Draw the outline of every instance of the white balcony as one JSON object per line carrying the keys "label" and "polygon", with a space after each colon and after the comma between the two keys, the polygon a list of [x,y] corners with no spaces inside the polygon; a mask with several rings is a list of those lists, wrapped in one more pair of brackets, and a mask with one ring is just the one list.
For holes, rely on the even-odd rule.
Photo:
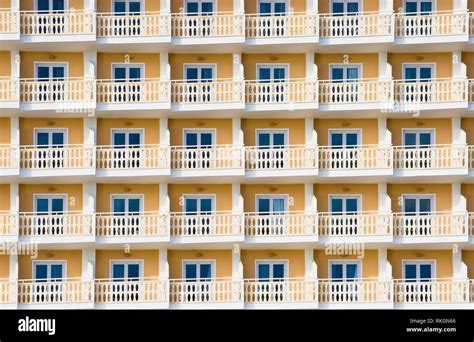
{"label": "white balcony", "polygon": [[389,43],[394,41],[394,21],[392,13],[366,12],[350,15],[346,15],[320,14],[319,18],[320,34],[320,44],[364,44]]}
{"label": "white balcony", "polygon": [[469,37],[470,43],[473,43],[474,41],[474,13],[470,12],[472,13],[469,13]]}
{"label": "white balcony", "polygon": [[465,304],[469,303],[470,299],[470,285],[468,279],[455,279],[445,278],[443,279],[432,279],[412,281],[398,279],[394,281],[394,288],[395,308],[417,309],[422,308],[444,308],[459,309]]}
{"label": "white balcony", "polygon": [[17,281],[5,278],[0,278],[0,309],[17,309],[17,297],[18,299],[17,290]]}
{"label": "white balcony", "polygon": [[47,281],[41,281],[32,279],[28,280],[18,280],[18,309],[91,309],[94,307],[93,280],[85,280],[78,278],[66,278],[55,281],[51,280]]}
{"label": "white balcony", "polygon": [[367,212],[358,212],[353,214],[338,215],[337,213],[319,213],[319,235],[321,243],[381,243],[393,241],[393,217],[391,213]]}
{"label": "white balcony", "polygon": [[257,309],[313,309],[318,307],[318,283],[316,279],[288,278],[279,280],[259,279],[244,279],[244,299],[246,308]]}
{"label": "white balcony", "polygon": [[316,146],[292,145],[282,146],[272,148],[253,146],[245,147],[245,162],[246,176],[253,177],[271,177],[288,176],[292,177],[297,176],[315,176],[318,172],[318,150]]}
{"label": "white balcony", "polygon": [[143,12],[123,15],[118,15],[114,13],[97,13],[97,42],[101,44],[124,44],[171,43],[171,22],[169,14],[165,14],[158,12]]}
{"label": "white balcony", "polygon": [[195,213],[174,212],[170,214],[171,243],[218,243],[240,241],[244,241],[244,218],[242,213],[238,213],[222,211],[223,212]]}
{"label": "white balcony", "polygon": [[13,40],[20,40],[20,16],[18,11],[8,8],[0,8],[0,41]]}
{"label": "white balcony", "polygon": [[15,176],[19,175],[19,166],[20,162],[19,155],[19,149],[17,146],[7,145],[0,145],[0,176]]}
{"label": "white balcony", "polygon": [[183,80],[175,80],[171,81],[171,109],[175,111],[201,111],[239,109],[244,109],[244,80],[222,79],[217,79],[206,82],[194,82]]}
{"label": "white balcony", "polygon": [[72,42],[95,41],[96,37],[96,17],[94,12],[81,11],[75,10],[53,13],[41,13],[24,11],[20,12],[21,42],[28,42],[45,43],[54,42],[62,43],[67,42]]}
{"label": "white balcony", "polygon": [[[19,109],[19,80],[9,77],[5,77],[1,76],[0,79],[0,109]],[[1,39],[1,33],[0,36]],[[1,16],[1,11],[0,14]]]}
{"label": "white balcony", "polygon": [[167,280],[161,280],[157,278],[141,278],[131,280],[109,279],[95,279],[95,308],[100,309],[165,309],[169,307],[169,284]]}
{"label": "white balcony", "polygon": [[171,15],[171,32],[173,44],[194,44],[198,45],[209,44],[224,44],[245,43],[245,19],[243,14],[236,14],[229,12],[221,12],[219,13],[213,13],[202,15],[188,15],[180,13]]}
{"label": "white balcony", "polygon": [[[469,214],[468,212],[468,223],[469,235],[470,243],[474,243],[474,213],[470,212]],[[474,297],[474,294],[473,295]]]}
{"label": "white balcony", "polygon": [[157,212],[144,212],[129,214],[115,213],[112,212],[108,213],[96,213],[96,244],[117,244],[122,245],[128,243],[153,243],[166,242],[170,240],[169,218],[168,214]]}
{"label": "white balcony", "polygon": [[19,215],[19,230],[20,242],[48,244],[75,243],[91,243],[95,241],[95,219],[94,214],[73,211],[65,213],[51,213],[47,214],[22,212]]}
{"label": "white balcony", "polygon": [[417,176],[424,177],[429,176],[468,175],[468,147],[463,145],[429,145],[420,147],[402,146],[394,146],[394,174],[397,176]]}
{"label": "white balcony", "polygon": [[209,279],[170,279],[170,308],[177,309],[243,309],[243,284],[242,280],[233,280],[229,278],[213,278]]}
{"label": "white balcony", "polygon": [[245,21],[246,43],[251,45],[278,44],[315,44],[319,42],[318,18],[317,14],[313,13],[299,12],[292,12],[282,15],[272,16],[253,14],[246,15]]}
{"label": "white balcony", "polygon": [[469,29],[469,17],[467,12],[463,11],[438,11],[440,12],[427,13],[416,15],[410,15],[403,13],[395,13],[395,42],[399,44],[415,44],[438,43],[468,42]]}
{"label": "white balcony", "polygon": [[18,214],[7,211],[0,211],[0,243],[9,242],[18,242]]}
{"label": "white balcony", "polygon": [[388,109],[393,101],[393,82],[390,80],[368,79],[361,79],[348,82],[339,82],[327,80],[325,81],[319,81],[319,108],[321,111],[346,110],[373,110]]}
{"label": "white balcony", "polygon": [[97,177],[129,177],[152,176],[165,176],[170,174],[170,147],[162,145],[146,145],[125,147],[115,146],[101,145],[96,147]]}
{"label": "white balcony", "polygon": [[459,109],[468,109],[468,80],[458,79],[444,78],[446,79],[434,79],[426,81],[421,81],[413,82],[401,80],[395,80],[395,94],[394,101],[401,111],[410,112],[417,112],[421,110],[436,110]]}
{"label": "white balcony", "polygon": [[394,242],[411,244],[422,243],[440,243],[463,242],[468,242],[468,213],[442,212],[433,212],[429,213],[412,215],[404,213],[394,213]]}
{"label": "white balcony", "polygon": [[[468,106],[469,110],[474,110],[474,79],[469,79],[468,82]],[[473,44],[474,42],[474,35],[473,37]],[[473,29],[474,31],[474,28]]]}
{"label": "white balcony", "polygon": [[286,81],[276,82],[268,82],[253,80],[245,82],[245,109],[248,111],[291,110],[318,109],[318,81],[309,79],[291,79]]}
{"label": "white balcony", "polygon": [[391,146],[373,145],[362,145],[352,147],[340,148],[328,146],[319,147],[319,175],[325,177],[351,177],[370,176],[393,175],[393,151]]}
{"label": "white balcony", "polygon": [[45,81],[33,79],[20,79],[20,110],[28,111],[29,110],[47,110],[54,111],[63,115],[78,113],[88,113],[95,108],[96,98],[95,80],[82,78],[68,78],[64,80],[47,80]]}
{"label": "white balcony", "polygon": [[137,81],[123,82],[119,80],[113,80],[101,79],[96,81],[97,85],[97,110],[101,111],[114,110],[116,111],[129,110],[133,111],[138,110],[147,110],[170,109],[170,82],[166,80],[156,79],[151,78]]}
{"label": "white balcony", "polygon": [[388,280],[370,279],[356,279],[349,281],[342,281],[327,279],[319,279],[319,298],[320,308],[351,309],[388,309],[393,308],[393,281],[389,279]]}
{"label": "white balcony", "polygon": [[75,176],[91,176],[95,174],[95,151],[93,146],[77,145],[68,145],[53,147],[47,147],[43,148],[39,146],[30,146],[24,145],[20,147],[20,172],[22,177],[52,177]]}
{"label": "white balcony", "polygon": [[286,212],[284,213],[245,213],[245,241],[249,243],[281,243],[304,242],[314,242],[318,241],[318,213],[292,212]]}
{"label": "white balcony", "polygon": [[214,146],[194,148],[183,146],[171,146],[171,168],[172,176],[181,177],[198,177],[231,176],[242,176],[245,174],[244,165],[244,149],[242,146],[228,145],[214,145]]}

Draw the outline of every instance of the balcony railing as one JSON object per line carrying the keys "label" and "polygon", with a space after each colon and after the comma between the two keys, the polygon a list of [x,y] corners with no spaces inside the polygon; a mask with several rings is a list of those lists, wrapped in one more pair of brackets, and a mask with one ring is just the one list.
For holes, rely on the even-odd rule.
{"label": "balcony railing", "polygon": [[318,224],[317,213],[291,212],[287,212],[285,213],[245,213],[245,235],[251,237],[285,237],[308,236],[312,236],[317,237],[318,233],[317,226]]}
{"label": "balcony railing", "polygon": [[[0,102],[7,102],[18,101],[19,99],[19,83],[18,79],[14,79],[10,77],[0,77]],[[1,26],[1,21],[0,24]]]}
{"label": "balcony railing", "polygon": [[18,147],[9,145],[0,145],[0,170],[3,169],[7,169],[18,168],[19,166],[19,151]]}
{"label": "balcony railing", "polygon": [[150,37],[166,37],[171,35],[171,26],[170,19],[168,14],[160,14],[160,12],[144,12],[146,13],[141,13],[122,15],[117,15],[114,13],[97,13],[97,37],[104,38],[127,38]]}
{"label": "balcony railing", "polygon": [[326,81],[319,81],[319,100],[320,104],[332,104],[330,105],[343,104],[370,103],[377,103],[393,101],[392,85],[393,84],[391,80],[365,79],[361,80],[356,80],[348,82]]}
{"label": "balcony railing", "polygon": [[467,80],[441,79],[434,79],[430,80],[413,82],[402,80],[395,80],[395,102],[401,104],[418,104],[439,103],[462,102],[467,101],[468,97],[467,92],[468,88],[467,84]]}
{"label": "balcony railing", "polygon": [[191,171],[196,170],[210,170],[227,169],[244,168],[244,148],[240,146],[228,145],[216,145],[214,146],[194,148],[186,146],[171,146],[171,169],[176,170],[187,170]]}
{"label": "balcony railing", "polygon": [[392,280],[364,279],[356,279],[349,281],[342,281],[326,279],[319,279],[319,302],[324,303],[344,304],[349,303],[393,303],[393,284]]}
{"label": "balcony railing", "polygon": [[7,211],[0,211],[0,240],[2,237],[9,236],[17,236],[18,234],[18,214]]}
{"label": "balcony railing", "polygon": [[28,146],[20,146],[20,168],[27,170],[46,170],[69,169],[78,169],[95,168],[95,162],[94,147],[81,145],[65,145],[63,146],[52,147]]}
{"label": "balcony railing", "polygon": [[151,145],[131,146],[127,147],[102,145],[100,146],[96,146],[96,151],[97,169],[102,170],[110,170],[114,171],[125,170],[137,170],[160,169],[169,169],[170,165],[169,150],[169,146],[157,145]]}
{"label": "balcony railing", "polygon": [[318,103],[318,80],[297,79],[293,79],[280,82],[269,82],[253,80],[251,81],[246,81],[246,93],[245,98],[247,104],[279,104],[302,103],[308,102],[313,103]]}
{"label": "balcony railing", "polygon": [[243,296],[243,285],[241,280],[233,280],[229,278],[213,278],[209,279],[170,279],[170,302],[180,304],[195,304],[218,303],[242,302]]}
{"label": "balcony railing", "polygon": [[401,146],[394,146],[394,168],[401,170],[418,170],[433,169],[456,168],[467,168],[468,164],[467,155],[468,157],[468,150],[467,146],[443,145],[428,145],[419,147]]}
{"label": "balcony railing", "polygon": [[320,28],[320,38],[351,38],[364,37],[375,38],[381,36],[389,36],[393,35],[393,18],[391,13],[366,12],[364,13],[358,13],[354,15],[344,15],[342,16],[330,14],[320,14],[319,18]]}
{"label": "balcony railing", "polygon": [[27,103],[46,103],[69,102],[88,102],[95,103],[96,100],[95,81],[91,79],[77,78],[68,78],[64,80],[51,80],[23,79],[20,80],[20,101]]}
{"label": "balcony railing", "polygon": [[470,28],[469,32],[469,36],[474,37],[474,13],[470,12],[472,13],[469,13],[469,28]]}
{"label": "balcony railing", "polygon": [[152,237],[169,236],[169,217],[167,214],[156,212],[142,212],[140,213],[96,213],[96,236],[109,238],[114,237]]}
{"label": "balcony railing", "polygon": [[469,280],[455,279],[428,279],[425,281],[394,280],[395,288],[395,303],[414,304],[445,303],[460,303],[469,302],[470,298]]}
{"label": "balcony railing", "polygon": [[294,303],[309,302],[318,303],[318,283],[316,279],[315,280],[299,278],[286,278],[281,280],[261,279],[244,279],[244,299],[245,303],[256,304],[271,304]]}
{"label": "balcony railing", "polygon": [[469,21],[467,12],[439,11],[441,12],[427,13],[416,15],[409,15],[405,13],[399,13],[395,14],[396,33],[396,37],[401,38],[413,38],[437,36],[468,35]]}
{"label": "balcony railing", "polygon": [[[469,94],[468,102],[470,103],[474,103],[474,79],[469,79],[468,82],[468,96]],[[474,21],[473,19],[473,23],[474,25]],[[473,29],[474,31],[474,28]]]}
{"label": "balcony railing", "polygon": [[317,14],[303,12],[297,13],[292,12],[275,16],[251,14],[246,15],[245,25],[246,37],[251,39],[260,38],[289,38],[312,37],[317,37],[319,33],[318,30],[318,18]]}
{"label": "balcony railing", "polygon": [[97,80],[97,103],[102,104],[131,104],[154,103],[168,103],[170,100],[170,85],[169,81],[160,80],[159,78],[150,78],[141,80],[125,82],[118,80],[111,80],[103,79]]}
{"label": "balcony railing", "polygon": [[39,35],[46,36],[69,35],[95,35],[96,31],[96,23],[95,12],[75,11],[69,11],[53,13],[20,12],[21,32],[22,35]]}
{"label": "balcony railing", "polygon": [[474,238],[474,213],[468,213],[468,218],[469,230],[469,234],[471,238]]}
{"label": "balcony railing", "polygon": [[429,213],[422,213],[411,215],[408,213],[394,213],[394,233],[395,237],[416,237],[420,238],[427,237],[444,237],[467,236],[468,232],[468,215],[465,213],[439,212],[433,212]]}
{"label": "balcony railing", "polygon": [[245,169],[251,171],[270,171],[304,169],[318,169],[318,151],[316,146],[292,145],[287,146],[280,146],[271,148],[256,146],[245,147]]}
{"label": "balcony railing", "polygon": [[470,282],[470,299],[471,303],[474,303],[474,280],[471,279]]}
{"label": "balcony railing", "polygon": [[336,213],[319,213],[319,233],[321,237],[376,237],[393,236],[393,219],[391,213],[365,212],[355,212],[357,213],[339,215]]}
{"label": "balcony railing", "polygon": [[13,10],[8,8],[0,8],[0,34],[20,33],[19,32],[19,12]]}
{"label": "balcony railing", "polygon": [[40,212],[29,213],[23,212],[19,214],[19,228],[20,236],[31,237],[43,237],[47,238],[62,237],[94,236],[94,216],[95,215],[72,211],[74,212],[60,213],[38,213]]}
{"label": "balcony railing", "polygon": [[366,145],[359,146],[340,148],[328,146],[319,147],[319,170],[338,171],[366,170],[375,169],[390,169],[393,167],[392,146]]}
{"label": "balcony railing", "polygon": [[197,15],[171,14],[172,38],[212,38],[242,36],[244,35],[244,15],[240,14],[234,14],[230,12],[223,12],[219,13],[210,13],[206,15]]}
{"label": "balcony railing", "polygon": [[17,302],[17,284],[16,280],[12,280],[5,278],[0,278],[0,304],[13,304]]}
{"label": "balcony railing", "polygon": [[30,279],[32,280],[18,280],[18,304],[60,304],[83,303],[93,303],[93,280],[83,280],[79,278],[64,278],[66,279],[50,280],[46,281]]}
{"label": "balcony railing", "polygon": [[167,280],[160,280],[157,278],[141,278],[137,279],[124,280],[116,279],[95,279],[95,303],[101,304],[138,303],[168,302],[169,296],[168,289],[169,285]]}
{"label": "balcony railing", "polygon": [[228,212],[191,213],[178,212],[170,214],[171,237],[225,237],[243,235],[243,215],[238,213]]}
{"label": "balcony railing", "polygon": [[195,82],[183,80],[175,80],[171,81],[171,102],[177,104],[210,104],[231,103],[244,102],[244,82],[230,79],[218,79],[207,82]]}

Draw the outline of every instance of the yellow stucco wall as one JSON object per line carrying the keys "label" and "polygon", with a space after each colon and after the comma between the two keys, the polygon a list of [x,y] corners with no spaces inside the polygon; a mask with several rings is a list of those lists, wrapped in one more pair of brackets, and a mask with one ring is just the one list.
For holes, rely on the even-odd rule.
{"label": "yellow stucco wall", "polygon": [[461,191],[462,195],[466,198],[467,206],[467,211],[472,212],[474,212],[474,184],[462,184],[461,187]]}
{"label": "yellow stucco wall", "polygon": [[241,122],[241,127],[244,134],[244,144],[247,146],[256,146],[256,134],[257,130],[287,130],[288,142],[291,145],[305,145],[305,123],[304,119],[270,119],[243,119]]}
{"label": "yellow stucco wall", "polygon": [[68,63],[67,72],[68,77],[83,77],[84,75],[83,54],[78,52],[20,52],[21,61],[20,68],[20,78],[35,78],[35,62],[61,63],[63,62]]}
{"label": "yellow stucco wall", "polygon": [[408,260],[412,261],[435,260],[436,262],[435,271],[435,278],[448,278],[452,277],[452,254],[451,250],[388,250],[388,260],[392,266],[392,274],[394,279],[403,279],[403,269],[402,260]]}
{"label": "yellow stucco wall", "polygon": [[288,261],[288,276],[291,278],[300,278],[305,276],[305,267],[304,250],[241,250],[241,260],[243,265],[244,279],[252,279],[256,278],[256,262],[268,260],[277,261],[281,261],[285,260]]}
{"label": "yellow stucco wall", "polygon": [[[11,74],[11,61],[10,52],[8,51],[0,51],[0,65],[2,65],[2,68],[0,68],[0,77],[4,77],[12,75]],[[0,4],[0,8],[4,8],[6,7],[2,7]]]}
{"label": "yellow stucco wall", "polygon": [[180,279],[184,277],[183,270],[183,261],[188,261],[199,260],[206,261],[213,260],[215,267],[214,271],[217,278],[224,278],[232,276],[232,250],[168,250],[168,260],[170,275],[170,279]]}
{"label": "yellow stucco wall", "polygon": [[374,278],[378,277],[378,250],[364,250],[364,258],[359,258],[355,255],[349,255],[345,257],[340,255],[331,255],[327,254],[324,249],[321,250],[314,250],[314,259],[317,265],[318,271],[318,278],[327,279],[331,277],[329,270],[329,261],[359,261],[361,265],[362,274],[362,278]]}
{"label": "yellow stucco wall", "polygon": [[289,211],[303,211],[305,204],[305,197],[304,184],[253,184],[245,185],[241,185],[241,194],[244,200],[244,212],[256,212],[256,195],[273,195],[284,194],[293,198],[294,205],[289,205]]}
{"label": "yellow stucco wall", "polygon": [[246,80],[256,80],[257,78],[256,74],[257,64],[289,64],[289,72],[290,78],[306,78],[306,58],[305,54],[283,54],[279,53],[275,54],[268,54],[242,54],[242,63],[244,67],[244,74]]}
{"label": "yellow stucco wall", "polygon": [[137,130],[144,130],[144,140],[145,144],[159,144],[159,119],[143,119],[135,118],[117,119],[119,118],[109,119],[99,118],[97,121],[97,141],[98,145],[112,145],[111,133],[112,129]]}
{"label": "yellow stucco wall", "polygon": [[474,118],[462,118],[461,121],[461,125],[462,129],[466,132],[467,138],[467,144],[470,145],[474,145]]}
{"label": "yellow stucco wall", "polygon": [[378,55],[374,53],[369,54],[369,53],[364,54],[358,53],[352,53],[349,51],[346,53],[342,54],[315,54],[315,62],[318,66],[318,75],[319,79],[324,80],[330,80],[330,64],[343,64],[345,58],[348,58],[348,63],[353,64],[361,64],[361,70],[362,78],[366,79],[373,78],[378,78]]}
{"label": "yellow stucco wall", "polygon": [[378,186],[375,184],[314,184],[314,194],[317,199],[317,208],[319,212],[329,212],[329,195],[342,195],[346,196],[353,195],[360,195],[361,199],[361,205],[362,211],[378,211]]}
{"label": "yellow stucco wall", "polygon": [[28,255],[22,255],[18,256],[19,279],[32,279],[33,276],[32,271],[33,265],[33,261],[66,261],[66,278],[77,278],[82,276],[82,250],[39,250],[38,253],[38,258],[34,260]]}
{"label": "yellow stucco wall", "polygon": [[125,255],[124,250],[96,250],[96,260],[95,277],[98,279],[109,278],[113,277],[110,272],[111,261],[121,261],[125,260],[130,261],[143,261],[143,277],[159,277],[159,250],[131,250],[129,255]]}
{"label": "yellow stucco wall", "polygon": [[0,255],[0,279],[10,278],[9,277],[9,256],[7,255]]}
{"label": "yellow stucco wall", "polygon": [[392,74],[394,79],[403,79],[403,63],[414,64],[418,63],[421,64],[428,64],[432,63],[436,64],[435,69],[435,78],[448,78],[452,76],[452,53],[388,53],[388,61],[392,68]]}
{"label": "yellow stucco wall", "polygon": [[392,144],[396,146],[402,145],[402,135],[403,129],[417,129],[426,130],[435,129],[435,144],[451,144],[452,140],[451,119],[388,119],[387,122],[387,128],[391,131],[392,135]]}
{"label": "yellow stucco wall", "polygon": [[232,144],[232,119],[172,119],[168,121],[168,127],[170,134],[171,146],[184,146],[184,129],[209,130],[215,130],[214,138],[217,145],[221,145]]}
{"label": "yellow stucco wall", "polygon": [[184,208],[180,204],[180,197],[186,194],[195,195],[206,195],[211,194],[215,195],[215,203],[216,211],[228,211],[232,210],[232,185],[228,184],[205,184],[201,185],[191,184],[170,184],[168,187],[168,194],[170,201],[170,212],[182,212]]}
{"label": "yellow stucco wall", "polygon": [[19,192],[20,204],[19,202],[20,212],[32,212],[34,207],[33,204],[35,194],[62,195],[67,194],[67,211],[82,211],[82,184],[19,184]]}
{"label": "yellow stucco wall", "polygon": [[112,79],[112,63],[121,64],[125,63],[126,57],[128,55],[130,64],[137,63],[144,63],[144,73],[146,78],[160,78],[160,55],[157,53],[110,53],[98,53],[97,56],[97,75],[98,79]]}
{"label": "yellow stucco wall", "polygon": [[10,210],[10,184],[0,184],[0,211],[6,211]]}
{"label": "yellow stucco wall", "polygon": [[159,184],[97,184],[97,212],[111,212],[111,195],[137,195],[135,194],[143,195],[144,200],[143,205],[145,211],[159,211]]}
{"label": "yellow stucco wall", "polygon": [[451,211],[451,184],[388,184],[387,188],[387,192],[391,199],[393,212],[401,212],[402,208],[399,204],[399,198],[403,195],[435,195],[435,211]]}
{"label": "yellow stucco wall", "polygon": [[321,119],[316,119],[314,122],[314,127],[318,134],[318,145],[323,146],[329,146],[329,130],[361,130],[361,145],[369,145],[378,144],[378,123],[376,119],[329,119],[325,120]]}
{"label": "yellow stucco wall", "polygon": [[200,54],[169,54],[169,63],[171,70],[171,80],[180,80],[184,79],[184,64],[216,64],[215,69],[218,79],[228,79],[233,77],[233,58],[232,54],[209,54],[204,53]]}
{"label": "yellow stucco wall", "polygon": [[463,262],[467,265],[468,277],[470,279],[474,279],[474,250],[463,250],[462,253],[462,258]]}
{"label": "yellow stucco wall", "polygon": [[11,133],[10,122],[11,124],[10,118],[6,117],[2,117],[4,118],[0,118],[0,145],[7,145],[11,144]]}
{"label": "yellow stucco wall", "polygon": [[67,118],[69,119],[53,118],[49,119],[45,118],[20,118],[20,145],[34,145],[34,129],[37,128],[60,129],[67,129],[67,140],[68,144],[83,144],[84,136],[83,119],[79,118]]}

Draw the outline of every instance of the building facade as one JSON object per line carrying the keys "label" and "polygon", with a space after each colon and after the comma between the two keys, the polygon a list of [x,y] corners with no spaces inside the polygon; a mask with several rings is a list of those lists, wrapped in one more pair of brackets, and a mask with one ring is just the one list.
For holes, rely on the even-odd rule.
{"label": "building facade", "polygon": [[474,0],[0,0],[0,246],[0,309],[144,308],[177,309],[249,309],[474,308],[474,14]]}

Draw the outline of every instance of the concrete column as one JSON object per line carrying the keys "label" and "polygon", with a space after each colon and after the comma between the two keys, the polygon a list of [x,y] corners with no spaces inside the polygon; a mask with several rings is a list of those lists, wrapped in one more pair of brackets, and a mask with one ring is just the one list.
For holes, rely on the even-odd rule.
{"label": "concrete column", "polygon": [[160,212],[165,213],[169,213],[170,209],[170,201],[168,195],[168,184],[166,183],[160,183],[159,190],[159,202]]}
{"label": "concrete column", "polygon": [[84,248],[82,251],[82,279],[85,280],[93,280],[95,277],[95,250],[92,246],[91,248]]}
{"label": "concrete column", "polygon": [[19,10],[20,6],[20,0],[10,0],[10,8],[13,10]]}
{"label": "concrete column", "polygon": [[97,145],[96,144],[97,120],[97,117],[85,117],[84,120],[84,128],[83,133],[84,145],[89,146]]}
{"label": "concrete column", "polygon": [[84,10],[87,11],[96,11],[97,5],[95,0],[85,0],[84,3]]}
{"label": "concrete column", "polygon": [[243,200],[243,198],[240,191],[240,184],[238,183],[233,183],[232,186],[232,211],[236,213],[243,213],[244,209]]}
{"label": "concrete column", "polygon": [[84,183],[83,186],[83,212],[86,213],[94,213],[95,211],[96,188],[96,183]]}
{"label": "concrete column", "polygon": [[318,11],[318,0],[306,0],[306,12],[309,13],[317,13]]}
{"label": "concrete column", "polygon": [[453,183],[452,184],[452,192],[451,196],[452,202],[452,211],[455,212],[462,213],[467,211],[467,205],[466,198],[462,195],[461,188],[461,183],[457,182]]}
{"label": "concrete column", "polygon": [[314,126],[314,118],[305,118],[305,145],[312,146],[316,146],[318,142],[316,129],[315,131]]}
{"label": "concrete column", "polygon": [[236,81],[243,80],[244,78],[244,70],[241,59],[241,53],[233,53],[233,80]]}
{"label": "concrete column", "polygon": [[305,183],[305,212],[309,213],[313,213],[316,212],[317,208],[317,201],[316,197],[313,192],[313,183]]}
{"label": "concrete column", "polygon": [[378,183],[378,211],[381,212],[391,212],[391,200],[388,194],[387,193],[387,183]]}
{"label": "concrete column", "polygon": [[467,143],[467,137],[466,132],[462,129],[461,122],[461,118],[459,117],[455,117],[451,119],[452,121],[452,144],[455,145],[466,145]]}
{"label": "concrete column", "polygon": [[[392,12],[393,10],[393,0],[379,0],[379,12],[381,13]],[[395,11],[398,11],[398,9],[395,9]]]}
{"label": "concrete column", "polygon": [[164,52],[161,52],[160,55],[160,78],[164,80],[169,80],[170,78],[170,68],[168,58],[168,53]]}
{"label": "concrete column", "polygon": [[392,79],[392,68],[390,64],[388,62],[388,53],[386,52],[379,52],[378,55],[378,74],[379,79],[383,80]]}
{"label": "concrete column", "polygon": [[245,10],[244,9],[244,0],[233,0],[233,13],[236,14],[243,14]]}
{"label": "concrete column", "polygon": [[19,211],[19,187],[18,183],[10,183],[10,212],[14,213],[18,213]]}
{"label": "concrete column", "polygon": [[170,146],[170,133],[168,127],[168,118],[164,117],[160,117],[159,122],[159,133],[160,145],[166,146]]}
{"label": "concrete column", "polygon": [[10,142],[12,146],[19,146],[20,144],[20,138],[19,121],[19,117],[10,117],[10,138],[11,138]]}
{"label": "concrete column", "polygon": [[462,251],[459,245],[455,244],[454,246],[453,244],[452,257],[453,279],[468,279],[468,276],[467,265],[463,262],[462,257]]}
{"label": "concrete column", "polygon": [[384,146],[391,145],[392,143],[392,135],[390,131],[387,127],[387,119],[384,117],[379,117],[378,120],[378,144]]}
{"label": "concrete column", "polygon": [[244,146],[244,136],[243,132],[241,128],[241,118],[239,117],[233,117],[232,120],[232,137],[233,145],[236,146]]}
{"label": "concrete column", "polygon": [[466,79],[467,77],[467,67],[462,61],[462,52],[460,51],[456,51],[452,52],[452,71],[453,79]]}
{"label": "concrete column", "polygon": [[12,79],[18,79],[20,76],[20,55],[18,50],[10,50],[10,65],[11,71],[10,71]]}
{"label": "concrete column", "polygon": [[318,78],[317,67],[314,60],[314,52],[309,52],[307,53],[306,54],[306,79],[311,80],[317,79]]}
{"label": "concrete column", "polygon": [[385,248],[379,248],[378,251],[378,278],[381,279],[391,279],[392,277],[392,267],[389,261],[388,262],[387,249]]}
{"label": "concrete column", "polygon": [[241,252],[240,247],[238,244],[234,244],[232,252],[232,279],[235,280],[242,280],[243,278],[243,266],[241,262]]}
{"label": "concrete column", "polygon": [[453,10],[456,11],[467,11],[468,9],[468,1],[466,0],[453,0]]}
{"label": "concrete column", "polygon": [[169,266],[167,258],[167,249],[163,248],[159,250],[159,279],[162,280],[168,280],[169,278]]}
{"label": "concrete column", "polygon": [[313,248],[305,248],[305,279],[307,280],[312,279],[316,279],[318,275],[317,274],[317,266],[314,260],[314,252]]}
{"label": "concrete column", "polygon": [[84,56],[83,54],[84,59],[83,63],[84,71],[84,77],[87,79],[95,79],[97,74],[97,53],[95,52],[84,52]]}

